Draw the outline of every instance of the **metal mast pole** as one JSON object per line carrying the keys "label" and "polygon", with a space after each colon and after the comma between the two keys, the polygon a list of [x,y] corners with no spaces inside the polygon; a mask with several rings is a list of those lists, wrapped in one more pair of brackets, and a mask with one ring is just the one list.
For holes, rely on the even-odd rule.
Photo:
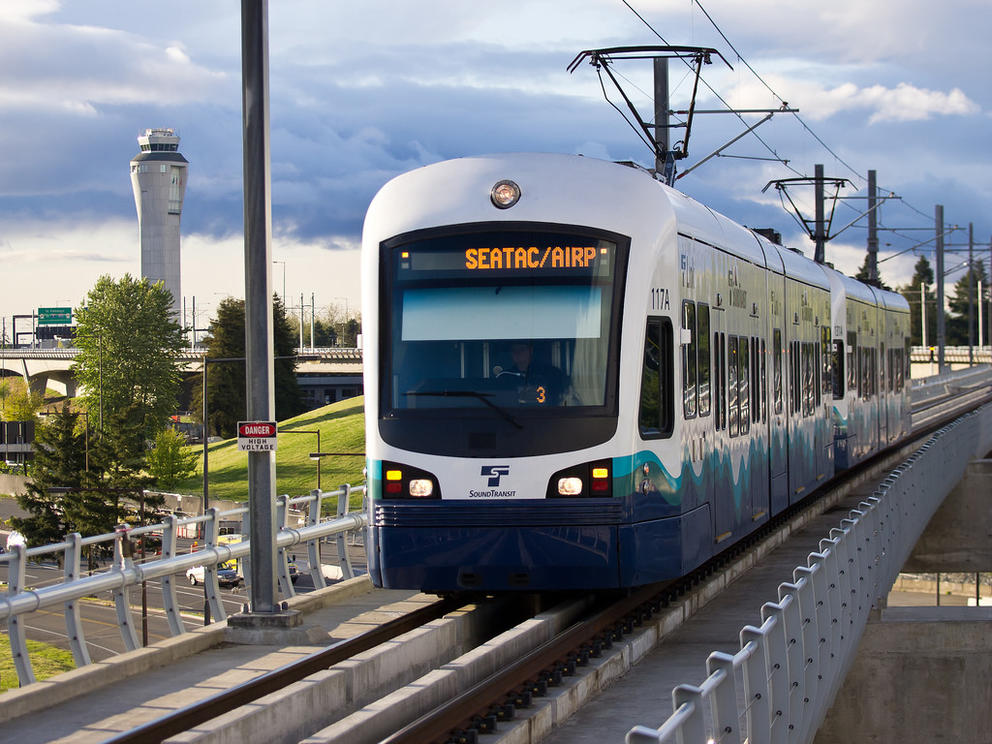
{"label": "metal mast pole", "polygon": [[315,316],[315,295],[316,294],[312,293],[311,298],[311,312],[310,343],[310,347],[312,353],[315,347],[314,342]]}
{"label": "metal mast pole", "polygon": [[926,334],[926,322],[925,303],[926,299],[925,292],[926,283],[921,282],[921,345],[925,348],[927,347]]}
{"label": "metal mast pole", "polygon": [[825,241],[824,218],[824,168],[822,164],[815,164],[815,231],[814,235],[815,245],[815,249],[814,262],[821,264],[825,263]]}
{"label": "metal mast pole", "polygon": [[968,333],[969,355],[969,366],[974,365],[974,337],[973,333],[974,315],[974,299],[975,277],[973,267],[973,223],[969,223],[969,243],[968,266]]}
{"label": "metal mast pole", "polygon": [[945,364],[945,337],[944,288],[944,226],[943,205],[935,205],[936,239],[936,277],[937,301],[936,316],[938,359],[938,373],[943,375]]}
{"label": "metal mast pole", "polygon": [[671,185],[674,181],[674,158],[671,152],[669,121],[668,112],[670,108],[669,95],[668,58],[657,57],[653,60],[654,76],[654,100],[655,140],[656,156],[655,167],[657,174],[661,176],[664,183]]}
{"label": "metal mast pole", "polygon": [[878,252],[877,219],[876,211],[877,199],[876,170],[868,170],[868,238],[867,242],[869,283],[876,285],[879,283],[877,258]]}
{"label": "metal mast pole", "polygon": [[[247,416],[250,421],[274,421],[273,311],[271,285],[271,187],[269,141],[269,120],[267,0],[242,0],[242,40],[245,245]],[[248,475],[250,530],[250,613],[256,615],[278,613],[274,554],[275,528],[275,452],[248,452]]]}

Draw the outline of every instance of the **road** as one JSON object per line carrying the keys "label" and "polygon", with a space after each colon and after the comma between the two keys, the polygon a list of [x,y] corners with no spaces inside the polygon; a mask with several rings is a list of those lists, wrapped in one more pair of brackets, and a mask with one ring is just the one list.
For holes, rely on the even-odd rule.
{"label": "road", "polygon": [[[97,661],[127,651],[120,632],[112,596],[109,592],[80,601],[80,612],[84,625],[84,635],[92,661]],[[36,610],[24,618],[23,626],[29,639],[41,641],[69,650],[64,614],[57,609]],[[191,587],[183,574],[175,577],[176,594],[185,628],[190,630],[203,625],[203,586]],[[169,638],[171,634],[162,606],[161,580],[147,582],[147,638],[150,643]],[[26,583],[28,587],[37,588],[59,583],[63,573],[57,566],[29,563],[26,570]],[[243,588],[239,590],[221,590],[221,598],[226,612],[231,614],[239,611],[246,598]],[[141,591],[136,588],[131,590],[130,602],[140,641],[142,634]],[[6,581],[6,565],[0,563],[0,581]]]}

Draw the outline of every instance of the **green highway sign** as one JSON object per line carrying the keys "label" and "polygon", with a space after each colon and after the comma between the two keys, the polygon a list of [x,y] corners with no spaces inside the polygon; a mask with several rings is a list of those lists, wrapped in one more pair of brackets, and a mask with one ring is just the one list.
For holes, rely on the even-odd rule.
{"label": "green highway sign", "polygon": [[39,308],[37,313],[39,325],[67,325],[71,323],[72,315],[72,307],[48,307],[46,308]]}

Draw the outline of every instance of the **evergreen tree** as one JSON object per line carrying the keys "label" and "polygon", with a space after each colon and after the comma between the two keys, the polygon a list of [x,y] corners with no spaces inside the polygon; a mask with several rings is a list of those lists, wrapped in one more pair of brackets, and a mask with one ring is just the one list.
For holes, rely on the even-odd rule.
{"label": "evergreen tree", "polygon": [[911,325],[910,334],[913,344],[923,345],[921,320],[924,314],[921,310],[921,286],[925,286],[925,312],[927,324],[926,340],[929,345],[936,345],[936,297],[934,289],[934,273],[926,257],[920,257],[914,268],[914,274],[909,285],[900,288],[899,292],[905,297],[911,307],[910,316]]}
{"label": "evergreen tree", "polygon": [[117,282],[105,275],[101,277],[88,295],[88,304],[76,310],[78,321],[76,343],[80,350],[73,369],[84,390],[83,401],[94,420],[102,414],[105,430],[107,417],[136,405],[126,416],[138,416],[143,440],[152,439],[166,424],[169,416],[175,411],[181,376],[177,354],[184,346],[181,329],[173,314],[171,293],[159,283],[152,284],[146,279],[136,279],[127,274]]}
{"label": "evergreen tree", "polygon": [[[131,405],[105,414],[104,429],[97,438],[95,446],[91,448],[91,469],[84,481],[90,506],[98,523],[91,526],[98,531],[109,531],[117,523],[127,521],[133,524],[137,521],[137,503],[141,501],[143,490],[152,483],[152,478],[146,474],[147,458],[143,411],[137,401]],[[165,502],[163,497],[145,497],[146,513]]]}
{"label": "evergreen tree", "polygon": [[21,518],[12,516],[11,521],[14,528],[24,534],[29,543],[35,545],[60,542],[69,531],[83,531],[84,525],[80,523],[80,509],[72,502],[77,496],[71,493],[53,493],[50,489],[77,489],[81,487],[85,463],[85,433],[77,427],[77,414],[70,411],[68,404],[64,404],[60,412],[50,416],[36,428],[31,478],[26,484],[26,492],[16,496],[17,503],[32,516]]}
{"label": "evergreen tree", "polygon": [[[247,394],[245,365],[242,361],[209,364],[207,383],[209,434],[217,434],[227,439],[236,435],[237,422],[247,418]],[[295,355],[297,342],[280,299],[276,296],[273,301],[274,373],[276,418],[280,420],[294,416],[303,411],[301,396],[295,373]],[[210,334],[206,340],[208,359],[243,359],[245,352],[245,304],[243,299],[227,298],[218,305],[217,315],[210,325]],[[202,420],[202,383],[194,388],[192,406]]]}
{"label": "evergreen tree", "polygon": [[865,253],[865,258],[862,265],[854,277],[856,279],[872,286],[891,291],[891,288],[882,281],[880,271],[878,271],[878,279],[874,281],[870,281],[869,258],[869,254]]}
{"label": "evergreen tree", "polygon": [[[971,343],[977,345],[977,314],[981,305],[978,295],[978,282],[985,288],[988,282],[983,261],[978,259],[956,282],[953,293],[948,299],[948,307],[952,315],[947,322],[947,344],[953,346],[967,346]],[[972,323],[969,331],[968,321],[969,317],[969,297],[972,304]]]}

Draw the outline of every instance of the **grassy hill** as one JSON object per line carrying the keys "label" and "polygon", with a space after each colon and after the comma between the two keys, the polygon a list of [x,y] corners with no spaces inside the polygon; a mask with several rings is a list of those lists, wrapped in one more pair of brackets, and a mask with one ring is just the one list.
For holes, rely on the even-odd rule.
{"label": "grassy hill", "polygon": [[[317,436],[311,433],[291,433],[298,430],[320,431],[320,450],[324,452],[347,452],[364,453],[364,397],[356,397],[337,402],[280,422],[276,455],[277,494],[304,495],[317,486],[317,463],[309,458],[309,453],[317,451]],[[247,453],[238,451],[236,438],[209,445],[208,462],[210,498],[247,501]],[[365,482],[362,473],[365,464],[364,456],[321,458],[321,486],[324,491],[333,491],[346,482],[356,486]],[[197,474],[178,486],[177,492],[202,495],[202,456],[198,465]],[[355,498],[351,506],[358,507],[361,498]],[[190,448],[202,454],[202,447],[197,445]]]}

